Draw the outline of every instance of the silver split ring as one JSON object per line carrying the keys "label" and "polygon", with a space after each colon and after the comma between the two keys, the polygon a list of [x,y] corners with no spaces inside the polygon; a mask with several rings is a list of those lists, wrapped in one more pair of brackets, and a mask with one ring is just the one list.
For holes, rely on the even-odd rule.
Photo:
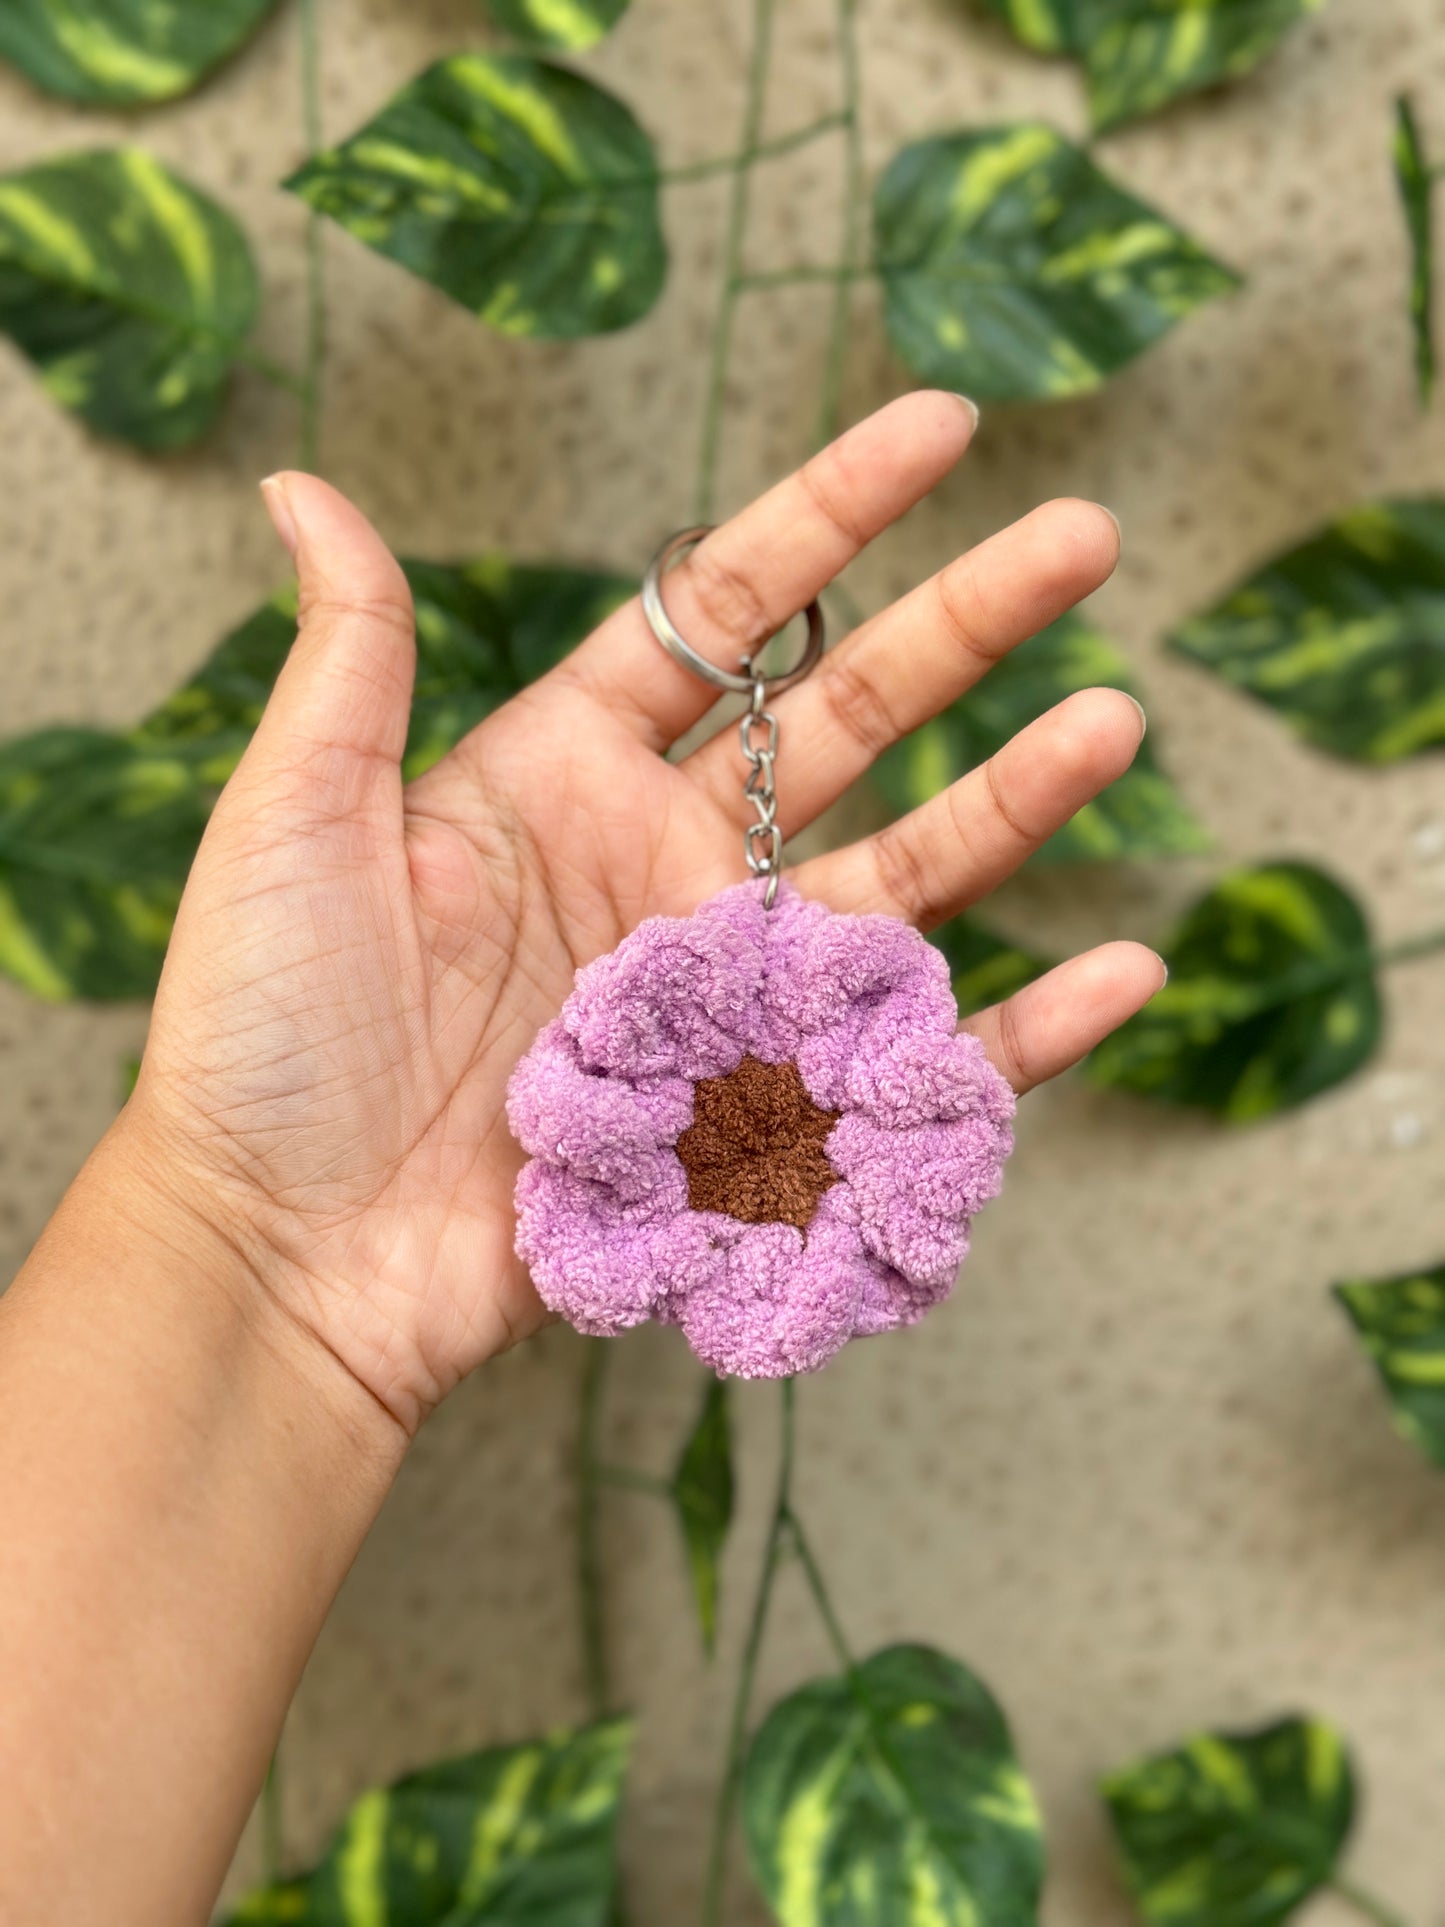
{"label": "silver split ring", "polygon": [[653,634],[678,664],[716,687],[735,693],[750,694],[760,685],[769,698],[799,682],[813,670],[824,651],[825,625],[821,606],[816,599],[805,609],[808,633],[803,655],[792,669],[774,677],[760,678],[751,670],[753,655],[741,657],[742,667],[737,673],[721,668],[697,652],[682,636],[668,614],[662,598],[662,581],[670,565],[712,533],[710,524],[683,530],[669,538],[654,556],[645,573],[642,590],[642,607]]}

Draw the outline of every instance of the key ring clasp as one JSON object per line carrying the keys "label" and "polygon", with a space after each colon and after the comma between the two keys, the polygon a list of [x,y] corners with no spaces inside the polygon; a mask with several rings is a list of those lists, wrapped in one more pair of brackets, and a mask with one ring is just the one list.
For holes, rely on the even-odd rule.
{"label": "key ring clasp", "polygon": [[661,546],[646,570],[642,593],[643,610],[654,635],[676,662],[713,686],[749,697],[749,706],[739,723],[742,752],[749,771],[742,794],[758,819],[746,826],[743,855],[750,874],[764,883],[763,907],[770,911],[777,901],[784,855],[774,778],[780,735],[778,718],[766,707],[769,697],[795,685],[813,669],[824,651],[825,621],[817,599],[805,610],[809,632],[802,657],[793,668],[775,677],[764,677],[757,669],[754,654],[742,655],[738,672],[726,671],[702,656],[688,644],[669,617],[662,598],[662,581],[669,564],[704,539],[711,529],[705,525],[680,531]]}
{"label": "key ring clasp", "polygon": [[722,690],[750,696],[759,681],[770,698],[807,677],[822,656],[825,642],[825,625],[820,603],[814,599],[805,612],[809,630],[802,657],[792,669],[774,677],[758,678],[751,668],[751,657],[742,658],[742,669],[735,673],[710,662],[687,642],[668,615],[662,596],[662,580],[670,565],[712,533],[712,525],[702,525],[681,531],[669,538],[653,557],[645,573],[641,596],[644,613],[655,637],[679,665]]}

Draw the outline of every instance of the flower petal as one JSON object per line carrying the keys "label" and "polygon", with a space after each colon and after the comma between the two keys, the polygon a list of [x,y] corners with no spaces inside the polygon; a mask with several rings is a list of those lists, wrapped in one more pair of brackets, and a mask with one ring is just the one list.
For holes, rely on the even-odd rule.
{"label": "flower petal", "polygon": [[1012,1118],[1016,1102],[1011,1088],[993,1067],[980,1040],[968,1033],[939,1034],[925,1029],[896,1031],[877,1023],[861,1034],[841,1080],[844,1104],[891,1128],[920,1126],[931,1121],[957,1121],[978,1113],[999,1126]]}
{"label": "flower petal", "polygon": [[833,916],[824,904],[804,898],[786,882],[782,884],[772,912],[764,912],[764,974],[757,1032],[752,1049],[762,1062],[776,1063],[795,1057],[803,1037],[794,1013],[793,989],[805,967],[817,928]]}
{"label": "flower petal", "polygon": [[693,1087],[684,1079],[650,1079],[632,1083],[585,1070],[577,1046],[558,1021],[541,1032],[533,1048],[514,1070],[507,1093],[508,1118],[514,1134],[527,1153],[614,1188],[622,1200],[641,1198],[656,1182],[655,1153],[673,1144],[693,1119]]}
{"label": "flower petal", "polygon": [[863,1249],[897,1269],[911,1285],[947,1285],[968,1251],[969,1218],[1000,1189],[1002,1161],[1012,1140],[1008,1127],[981,1116],[894,1130],[882,1129],[859,1113],[844,1115],[827,1141],[826,1156],[846,1181],[846,1196],[840,1196],[834,1209],[854,1220]]}
{"label": "flower petal", "polygon": [[528,1265],[542,1301],[584,1333],[605,1337],[647,1320],[699,1260],[705,1271],[708,1251],[705,1233],[689,1233],[685,1222],[696,1218],[685,1210],[685,1181],[674,1157],[675,1183],[661,1183],[644,1204],[624,1204],[611,1189],[536,1159],[523,1168],[516,1190],[518,1256]]}
{"label": "flower petal", "polygon": [[740,890],[725,892],[691,918],[656,917],[645,921],[614,951],[583,968],[562,1012],[562,1024],[579,1046],[585,1064],[626,1078],[681,1076],[692,1080],[726,1074],[736,1067],[757,1029],[763,973],[763,911]]}
{"label": "flower petal", "polygon": [[[720,1373],[748,1378],[776,1378],[817,1370],[852,1337],[869,1269],[855,1233],[848,1226],[818,1218],[806,1238],[791,1226],[776,1224],[743,1226],[727,1221],[741,1236],[723,1233],[729,1241],[722,1270],[688,1292],[672,1313],[698,1357]],[[710,1218],[717,1227],[719,1214],[697,1214],[699,1219]]]}
{"label": "flower petal", "polygon": [[828,1030],[854,1010],[878,1011],[887,1004],[890,1021],[898,1028],[954,1029],[958,1019],[946,962],[940,952],[911,927],[887,915],[830,915],[811,921],[799,936],[786,979],[780,978],[775,992],[778,1009],[806,1036]]}

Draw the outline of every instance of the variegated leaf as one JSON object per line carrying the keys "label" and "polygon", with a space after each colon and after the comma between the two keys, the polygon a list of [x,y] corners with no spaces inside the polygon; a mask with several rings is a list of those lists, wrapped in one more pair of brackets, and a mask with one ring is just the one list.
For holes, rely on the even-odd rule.
{"label": "variegated leaf", "polygon": [[404,561],[417,609],[418,672],[403,773],[409,777],[419,774],[496,707],[547,672],[638,590],[635,580],[610,572],[558,563],[523,564],[495,552],[459,565]]}
{"label": "variegated leaf", "polygon": [[1155,111],[1175,99],[1240,77],[1254,69],[1298,21],[1319,10],[1325,0],[1079,0],[1081,41],[1094,127],[1098,132]]}
{"label": "variegated leaf", "polygon": [[657,161],[651,141],[623,102],[567,69],[520,55],[467,55],[445,59],[425,71],[350,139],[311,158],[285,185],[374,249],[436,286],[506,335],[569,338],[622,328],[646,313],[662,290],[667,256],[659,222]]}
{"label": "variegated leaf", "polygon": [[1052,967],[1050,963],[1019,947],[970,916],[959,916],[932,933],[930,940],[941,949],[950,966],[952,988],[961,1014],[968,1015],[1006,1000]]}
{"label": "variegated leaf", "polygon": [[1411,258],[1410,305],[1417,383],[1422,402],[1428,404],[1435,382],[1433,195],[1436,176],[1425,155],[1412,105],[1407,97],[1397,99],[1393,156],[1394,168],[1404,211]]}
{"label": "variegated leaf", "polygon": [[[211,803],[248,743],[295,633],[295,591],[277,595],[223,641],[197,675],[125,738],[88,730],[55,730],[0,744],[0,972],[47,999],[117,999],[153,993],[179,897]],[[632,591],[632,583],[603,573],[560,566],[520,566],[494,554],[465,565],[407,562],[417,610],[418,673],[404,773],[412,776],[429,766],[471,726],[551,666]]]}
{"label": "variegated leaf", "polygon": [[255,317],[259,292],[251,254],[240,228],[218,204],[137,148],[69,154],[0,177],[0,327],[36,365],[47,392],[99,433],[155,451],[193,443],[210,425],[221,401],[229,369]]}
{"label": "variegated leaf", "polygon": [[1115,185],[1083,151],[1044,123],[1017,123],[933,138],[902,149],[877,185],[874,212],[876,266],[884,285],[886,323],[893,348],[916,375],[981,399],[1050,399],[1092,391],[1199,305],[1240,285],[1237,277],[1152,207]]}
{"label": "variegated leaf", "polygon": [[1034,1927],[1043,1866],[1040,1818],[1031,1787],[1018,1766],[1004,1714],[982,1683],[961,1664],[932,1649],[909,1644],[880,1651],[847,1675],[816,1680],[780,1703],[764,1722],[746,1762],[742,1809],[754,1872],[781,1927]]}
{"label": "variegated leaf", "polygon": [[632,1737],[630,1721],[614,1720],[516,1746],[495,1748],[424,1768],[391,1786],[364,1794],[352,1808],[326,1856],[309,1876],[252,1894],[230,1918],[228,1927],[383,1927],[606,1927],[615,1883],[615,1830]]}
{"label": "variegated leaf", "polygon": [[157,4],[157,0],[6,0],[0,8],[0,59],[9,60],[42,89],[88,105],[137,105],[165,100],[187,92],[241,45],[276,4],[276,0],[203,0],[203,4]]}
{"label": "variegated leaf", "polygon": [[1148,1006],[1096,1049],[1088,1064],[1093,1082],[1182,1105],[1202,1107],[1235,1122],[1251,1122],[1300,1103],[1344,1080],[1369,1059],[1379,1041],[1381,1009],[1367,924],[1357,902],[1328,875],[1303,863],[1281,863],[1231,872],[1191,909],[1164,952],[1170,979]]}
{"label": "variegated leaf", "polygon": [[1130,1888],[1145,1918],[1164,1927],[1276,1927],[1330,1878],[1352,1823],[1355,1798],[1352,1767],[1338,1734],[1319,1721],[1292,1717],[1250,1733],[1200,1734],[1179,1748],[1147,1758],[1109,1777],[1103,1788]]}
{"label": "variegated leaf", "polygon": [[[403,560],[416,608],[418,663],[404,773],[410,778],[431,765],[478,721],[561,659],[636,588],[627,578],[559,564],[525,565],[493,553],[458,565]],[[204,782],[216,788],[228,778],[254,730],[296,632],[296,591],[281,591],[224,639],[195,677],[143,721],[134,739],[188,757]]]}
{"label": "variegated leaf", "polygon": [[[884,794],[899,813],[922,804],[997,751],[1024,726],[1075,691],[1105,684],[1134,694],[1128,660],[1084,615],[1069,613],[1003,659],[968,694],[884,754],[874,768]],[[1084,808],[1033,859],[1043,864],[1105,859],[1139,859],[1196,853],[1208,847],[1208,839],[1156,762],[1152,737],[1146,736],[1130,770]]]}
{"label": "variegated leaf", "polygon": [[1365,762],[1388,763],[1445,743],[1445,496],[1428,496],[1363,505],[1266,565],[1210,610],[1184,624],[1170,639],[1174,648],[1280,712],[1302,737],[1324,750]]}
{"label": "variegated leaf", "polygon": [[720,1561],[732,1520],[734,1497],[729,1391],[726,1380],[709,1378],[696,1423],[684,1447],[670,1487],[684,1538],[705,1649],[711,1655],[715,1644]]}
{"label": "variegated leaf", "polygon": [[486,0],[487,6],[500,25],[520,39],[558,50],[575,52],[587,49],[611,30],[626,9],[629,0]]}
{"label": "variegated leaf", "polygon": [[54,729],[0,743],[0,972],[46,1000],[143,998],[154,990],[180,893],[204,827],[206,811],[187,762],[89,729]]}
{"label": "variegated leaf", "polygon": [[1336,1287],[1337,1294],[1378,1371],[1388,1397],[1397,1429],[1441,1468],[1445,1470],[1445,1264],[1428,1271],[1407,1274],[1379,1282],[1353,1282]]}
{"label": "variegated leaf", "polygon": [[981,4],[1003,19],[1018,40],[1034,52],[1048,55],[1069,54],[1077,51],[1079,0],[981,0]]}
{"label": "variegated leaf", "polygon": [[1238,78],[1256,67],[1298,21],[1319,9],[1324,0],[985,0],[1026,45],[1041,53],[1071,53],[1083,61],[1095,129],[1100,131],[1153,112],[1177,98]]}

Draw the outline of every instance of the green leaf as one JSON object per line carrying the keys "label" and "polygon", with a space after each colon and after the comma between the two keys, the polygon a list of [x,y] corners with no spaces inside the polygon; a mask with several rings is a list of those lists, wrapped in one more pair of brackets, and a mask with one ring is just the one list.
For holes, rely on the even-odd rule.
{"label": "green leaf", "polygon": [[1445,496],[1430,496],[1362,505],[1304,543],[1275,558],[1210,610],[1186,623],[1170,639],[1172,647],[1280,712],[1303,738],[1328,752],[1366,762],[1387,763],[1445,743]]}
{"label": "green leaf", "polygon": [[369,1791],[356,1802],[323,1860],[308,1877],[252,1894],[230,1918],[228,1927],[261,1927],[261,1923],[288,1923],[288,1927],[382,1927],[606,1927],[615,1883],[615,1829],[632,1736],[631,1721],[614,1720],[516,1746],[495,1748],[424,1768],[388,1788]]}
{"label": "green leaf", "polygon": [[139,746],[162,750],[188,761],[200,783],[218,790],[231,775],[259,720],[276,677],[296,634],[296,592],[294,587],[281,591],[225,637],[195,675],[140,723],[130,738]]}
{"label": "green leaf", "polygon": [[[126,737],[70,728],[0,743],[0,972],[47,999],[120,999],[153,993],[179,898],[211,804],[247,745],[296,633],[295,591],[280,593],[224,639],[197,674]],[[403,772],[410,778],[429,766],[475,723],[553,665],[634,590],[622,577],[560,565],[520,565],[491,554],[461,566],[406,561],[417,610],[418,674]]]}
{"label": "green leaf", "polygon": [[[616,575],[558,564],[524,565],[493,553],[459,565],[403,560],[416,607],[418,666],[404,772],[409,779],[431,765],[477,722],[555,664],[634,591],[636,584]],[[252,734],[296,633],[296,595],[293,587],[274,597],[225,638],[195,677],[144,720],[134,738],[190,759],[202,781],[217,788],[229,777]]]}
{"label": "green leaf", "polygon": [[[1065,615],[1025,645],[1005,656],[969,694],[885,753],[874,768],[888,802],[900,813],[923,803],[996,752],[1024,726],[1075,691],[1105,684],[1135,694],[1127,658],[1085,617],[1075,612]],[[1140,859],[1196,853],[1208,847],[1208,839],[1157,764],[1151,739],[1146,736],[1132,767],[1045,844],[1034,860],[1042,865],[1104,859]]]}
{"label": "green leaf", "polygon": [[726,1380],[709,1379],[695,1426],[685,1445],[670,1486],[684,1538],[705,1649],[711,1656],[715,1643],[720,1559],[732,1520],[734,1499],[729,1393]]}
{"label": "green leaf", "polygon": [[45,389],[98,433],[155,451],[191,444],[209,428],[222,399],[228,372],[254,319],[259,293],[250,251],[239,227],[218,205],[138,148],[72,154],[0,176],[0,327],[37,366]]}
{"label": "green leaf", "polygon": [[917,376],[985,400],[1062,398],[1092,391],[1195,308],[1239,285],[1239,279],[1153,208],[1117,186],[1078,148],[1044,123],[1017,123],[934,138],[902,149],[877,186],[874,211],[876,265],[884,284],[886,324],[894,350]]}
{"label": "green leaf", "polygon": [[609,32],[627,8],[628,0],[487,0],[487,6],[500,25],[520,39],[563,51],[582,51],[594,44]]}
{"label": "green leaf", "polygon": [[404,772],[409,777],[419,774],[495,708],[548,671],[638,590],[636,581],[618,574],[559,563],[522,564],[494,552],[458,566],[404,560],[417,610],[418,672]]}
{"label": "green leaf", "polygon": [[1436,375],[1434,324],[1433,172],[1424,152],[1410,100],[1402,96],[1396,101],[1396,125],[1392,152],[1396,178],[1403,205],[1411,253],[1410,315],[1412,322],[1417,380],[1422,405],[1429,403]]}
{"label": "green leaf", "polygon": [[45,1000],[142,998],[154,991],[180,893],[204,826],[206,811],[188,764],[97,731],[57,728],[0,744],[0,971]]}
{"label": "green leaf", "polygon": [[623,103],[575,73],[529,57],[466,55],[445,59],[425,71],[349,140],[308,160],[284,185],[370,246],[430,282],[506,335],[570,338],[618,329],[638,320],[655,303],[665,278],[666,252],[659,222],[657,162],[653,144]]}
{"label": "green leaf", "polygon": [[1380,1282],[1353,1282],[1336,1286],[1336,1293],[1378,1371],[1388,1397],[1397,1430],[1445,1470],[1445,1264],[1428,1271],[1406,1274]]}
{"label": "green leaf", "polygon": [[154,4],[154,0],[6,0],[0,11],[0,58],[14,64],[42,89],[85,104],[130,105],[159,102],[187,92],[243,43],[275,5],[275,0],[202,0],[202,4]]}
{"label": "green leaf", "polygon": [[1006,1000],[1053,966],[1047,961],[1019,947],[970,916],[959,916],[932,933],[930,941],[941,949],[950,966],[953,992],[961,1014],[967,1015]]}
{"label": "green leaf", "polygon": [[1047,55],[1068,54],[1078,52],[1078,18],[1081,0],[981,0],[981,4],[1003,19],[1018,40],[1034,52]]}
{"label": "green leaf", "polygon": [[1175,99],[1241,77],[1259,65],[1297,22],[1320,9],[1324,0],[1090,0],[1081,0],[1081,33],[1091,112],[1096,132],[1153,112]]}
{"label": "green leaf", "polygon": [[985,1686],[960,1663],[924,1646],[906,1645],[879,1651],[848,1675],[818,1679],[778,1704],[761,1728],[745,1765],[743,1813],[754,1874],[783,1927],[1033,1927],[1044,1866],[1039,1817],[1032,1789],[1017,1763],[1005,1717]]}
{"label": "green leaf", "polygon": [[1241,77],[1259,64],[1298,21],[1319,9],[1324,0],[984,0],[1008,23],[1022,43],[1041,53],[1072,53],[1083,61],[1094,125],[1098,132],[1155,111],[1177,98]]}
{"label": "green leaf", "polygon": [[1293,1717],[1247,1734],[1200,1734],[1177,1749],[1139,1761],[1108,1778],[1103,1787],[1131,1891],[1146,1919],[1173,1927],[1275,1927],[1329,1879],[1350,1829],[1356,1799],[1350,1762],[1338,1734],[1318,1721]]}
{"label": "green leaf", "polygon": [[1326,874],[1303,863],[1283,862],[1228,874],[1190,910],[1165,951],[1170,980],[1145,1009],[1097,1048],[1088,1063],[1092,1082],[1180,1104],[1201,1107],[1236,1122],[1251,1122],[1300,1103],[1351,1076],[1374,1052],[1381,1030],[1381,1007],[1367,925],[1356,900]]}

